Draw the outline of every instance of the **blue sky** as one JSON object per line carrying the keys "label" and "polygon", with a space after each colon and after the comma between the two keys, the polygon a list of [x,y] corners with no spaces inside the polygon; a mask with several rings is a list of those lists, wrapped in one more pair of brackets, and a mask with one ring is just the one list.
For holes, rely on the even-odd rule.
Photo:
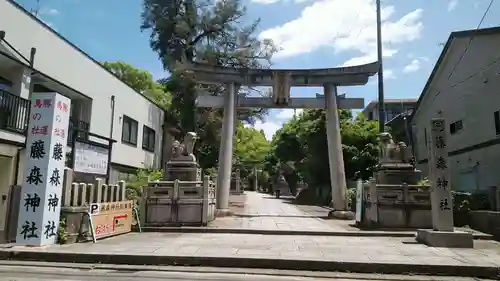
{"label": "blue sky", "polygon": [[[261,38],[271,38],[282,49],[273,60],[274,68],[318,68],[365,63],[376,60],[375,38],[375,11],[374,0],[243,0],[248,9],[247,20],[261,18],[261,25],[258,34]],[[405,98],[418,97],[446,40],[451,31],[476,28],[490,0],[382,0],[385,85],[386,98]],[[149,47],[149,34],[140,32],[142,0],[40,0],[39,16],[53,28],[92,56],[101,61],[122,60],[140,68],[148,69],[156,79],[165,76],[159,58]],[[289,110],[273,110],[264,122],[255,125],[264,130],[269,138],[293,113]],[[377,97],[376,78],[372,78],[368,85],[338,89],[351,97],[364,97],[366,104]],[[500,2],[494,3],[481,27],[492,27],[500,24]],[[292,96],[312,96],[316,93],[322,92],[322,88],[292,88]],[[27,9],[37,7],[36,0],[17,0]]]}

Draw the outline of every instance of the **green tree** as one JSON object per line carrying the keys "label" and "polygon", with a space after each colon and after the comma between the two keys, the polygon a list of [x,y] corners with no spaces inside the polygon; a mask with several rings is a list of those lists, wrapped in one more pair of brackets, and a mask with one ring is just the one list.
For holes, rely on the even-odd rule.
{"label": "green tree", "polygon": [[240,175],[242,179],[253,182],[254,178],[254,169],[261,170],[264,166],[264,161],[270,150],[270,142],[267,140],[263,131],[248,127],[245,127],[243,122],[238,122],[234,140],[234,159],[236,163],[240,164]]}
{"label": "green tree", "polygon": [[121,61],[117,61],[115,62],[104,62],[103,65],[107,70],[111,72],[122,81],[138,92],[147,96],[154,100],[159,106],[165,109],[169,109],[171,102],[171,96],[162,85],[154,81],[153,76],[148,71],[136,68],[131,65]]}
{"label": "green tree", "polygon": [[236,157],[237,161],[244,163],[257,163],[261,168],[265,158],[269,154],[270,147],[270,142],[266,138],[264,133],[260,130],[244,126],[242,122],[238,123],[235,138],[234,153]]}
{"label": "green tree", "polygon": [[[180,62],[204,62],[214,65],[241,68],[268,68],[270,64],[270,59],[276,50],[270,41],[259,41],[254,35],[258,26],[259,20],[247,25],[242,24],[245,11],[239,0],[224,0],[220,1],[202,0],[174,0],[170,1],[156,0],[143,0],[142,30],[151,32],[150,43],[153,50],[158,53],[164,67],[172,76],[160,81],[172,95],[172,109],[179,118],[168,121],[173,123],[183,131],[196,131],[200,137],[196,149],[200,165],[204,168],[214,167],[217,163],[220,137],[221,120],[223,115],[222,110],[206,109],[196,109],[195,104],[197,86],[193,78],[178,68]],[[238,110],[239,119],[251,123],[266,113],[261,110]],[[217,85],[202,88],[212,95],[219,95],[223,93],[225,86]],[[247,87],[243,87],[238,91],[242,94],[248,94],[253,90]]]}
{"label": "green tree", "polygon": [[[326,141],[326,118],[324,110],[306,110],[301,115],[285,124],[282,129],[278,130],[273,139],[271,152],[266,160],[275,162],[274,167],[280,163],[285,163],[287,167],[293,169],[292,175],[305,181],[311,187],[330,186],[330,181],[327,140]],[[354,119],[350,111],[340,110],[340,121],[342,140],[342,146],[347,180],[360,178],[365,179],[371,176],[377,162],[378,152],[378,128],[376,122],[368,122],[360,115]],[[269,163],[265,168],[270,174],[273,167]]]}

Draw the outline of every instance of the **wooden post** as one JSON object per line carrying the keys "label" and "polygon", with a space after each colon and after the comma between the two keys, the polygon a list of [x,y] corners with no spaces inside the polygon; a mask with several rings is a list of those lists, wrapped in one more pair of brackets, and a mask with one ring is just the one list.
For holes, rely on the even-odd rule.
{"label": "wooden post", "polygon": [[87,187],[87,183],[81,183],[79,184],[78,193],[78,197],[80,197],[80,201],[78,205],[78,201],[74,203],[77,204],[78,206],[82,206],[85,205],[86,200],[86,196],[87,192],[86,191]]}
{"label": "wooden post", "polygon": [[96,198],[96,202],[94,203],[99,203],[103,202],[103,193],[102,195],[103,184],[104,180],[100,178],[97,178],[96,181],[96,189],[97,193]]}
{"label": "wooden post", "polygon": [[119,200],[117,201],[125,201],[126,199],[126,185],[125,181],[121,180],[122,181],[118,181],[119,191]]}
{"label": "wooden post", "polygon": [[69,206],[70,206],[71,200],[71,194],[73,179],[73,170],[69,168],[65,168],[64,170],[63,189],[62,207]]}
{"label": "wooden post", "polygon": [[203,203],[202,210],[202,225],[204,226],[208,224],[208,218],[209,198],[210,178],[210,177],[206,175],[203,178],[203,190],[202,205]]}

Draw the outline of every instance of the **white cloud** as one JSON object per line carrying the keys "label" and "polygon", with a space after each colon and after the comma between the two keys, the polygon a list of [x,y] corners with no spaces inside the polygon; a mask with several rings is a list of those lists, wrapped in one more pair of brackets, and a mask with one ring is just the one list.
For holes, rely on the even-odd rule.
{"label": "white cloud", "polygon": [[414,59],[409,63],[409,64],[404,67],[403,72],[405,73],[409,73],[417,71],[421,68],[422,64],[422,62],[427,62],[430,60],[426,57],[418,57],[420,58]]}
{"label": "white cloud", "polygon": [[389,69],[385,70],[384,69],[383,75],[385,80],[396,79],[396,75],[394,74],[393,70]]}
{"label": "white cloud", "polygon": [[448,8],[447,8],[449,12],[455,9],[458,3],[458,0],[450,0],[448,3]]}
{"label": "white cloud", "polygon": [[265,122],[257,121],[254,126],[252,126],[247,124],[244,126],[251,127],[252,127],[259,130],[263,130],[265,134],[266,138],[266,139],[271,140],[275,132],[281,128],[282,127],[282,123],[273,122],[269,122],[263,121]]}
{"label": "white cloud", "polygon": [[47,15],[49,15],[53,16],[58,15],[61,13],[56,9],[50,8],[52,9],[45,9],[40,12],[40,14]]}
{"label": "white cloud", "polygon": [[[268,38],[273,40],[281,50],[275,57],[289,57],[312,52],[323,47],[331,47],[336,52],[354,51],[360,53],[360,55],[345,62],[344,65],[350,65],[374,61],[376,60],[376,17],[374,0],[320,0],[304,8],[299,18],[288,22],[282,25],[265,30],[259,35],[261,39]],[[417,9],[396,20],[389,19],[395,12],[394,6],[384,6],[381,15],[383,23],[382,27],[383,53],[384,57],[390,57],[397,53],[396,45],[419,39],[423,28],[421,20],[423,9]]]}
{"label": "white cloud", "polygon": [[411,63],[404,67],[403,72],[405,73],[409,73],[414,72],[420,69],[421,65],[420,61],[417,59],[416,59],[411,62]]}
{"label": "white cloud", "polygon": [[263,4],[272,4],[277,2],[280,0],[252,0],[252,2]]}
{"label": "white cloud", "polygon": [[[397,78],[393,70],[389,69],[384,69],[383,75],[384,77],[384,81],[388,80],[392,80]],[[367,85],[376,85],[378,82],[378,78],[376,74],[375,76],[371,77],[369,83],[368,81]]]}
{"label": "white cloud", "polygon": [[[281,128],[282,128],[283,124],[292,119],[294,114],[294,109],[281,109],[281,111],[272,117],[267,119],[263,122],[257,121],[253,127],[260,130],[261,129],[263,130],[266,136],[266,139],[271,140],[275,132]],[[296,109],[295,112],[298,115],[303,112],[303,109]],[[247,124],[246,127],[251,127],[253,126]]]}
{"label": "white cloud", "polygon": [[293,117],[294,113],[298,115],[304,110],[302,109],[297,109],[296,108],[295,113],[293,109],[282,109],[275,117],[276,119],[283,120],[287,121]]}

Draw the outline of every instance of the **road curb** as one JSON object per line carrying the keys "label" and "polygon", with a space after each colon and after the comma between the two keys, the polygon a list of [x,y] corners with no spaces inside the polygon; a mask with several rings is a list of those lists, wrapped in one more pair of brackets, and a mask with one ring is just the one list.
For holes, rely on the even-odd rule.
{"label": "road curb", "polygon": [[[304,236],[328,236],[361,237],[383,237],[406,238],[414,238],[417,234],[412,232],[378,231],[313,231],[291,230],[254,229],[230,228],[220,228],[198,227],[142,227],[143,232],[179,233],[205,233],[228,234],[249,234],[272,235],[288,235],[295,236],[299,235]],[[480,234],[474,233],[474,240],[493,240],[493,236],[486,234]]]}
{"label": "road curb", "polygon": [[20,261],[69,262],[86,264],[91,263],[128,265],[192,266],[238,268],[278,269],[283,270],[329,271],[363,273],[396,274],[415,274],[470,277],[499,279],[499,268],[492,266],[468,266],[446,265],[401,264],[389,263],[355,262],[308,260],[299,260],[259,258],[221,257],[175,256],[129,255],[93,253],[71,253],[49,252],[19,251],[2,251],[0,255],[0,259],[4,259]]}

